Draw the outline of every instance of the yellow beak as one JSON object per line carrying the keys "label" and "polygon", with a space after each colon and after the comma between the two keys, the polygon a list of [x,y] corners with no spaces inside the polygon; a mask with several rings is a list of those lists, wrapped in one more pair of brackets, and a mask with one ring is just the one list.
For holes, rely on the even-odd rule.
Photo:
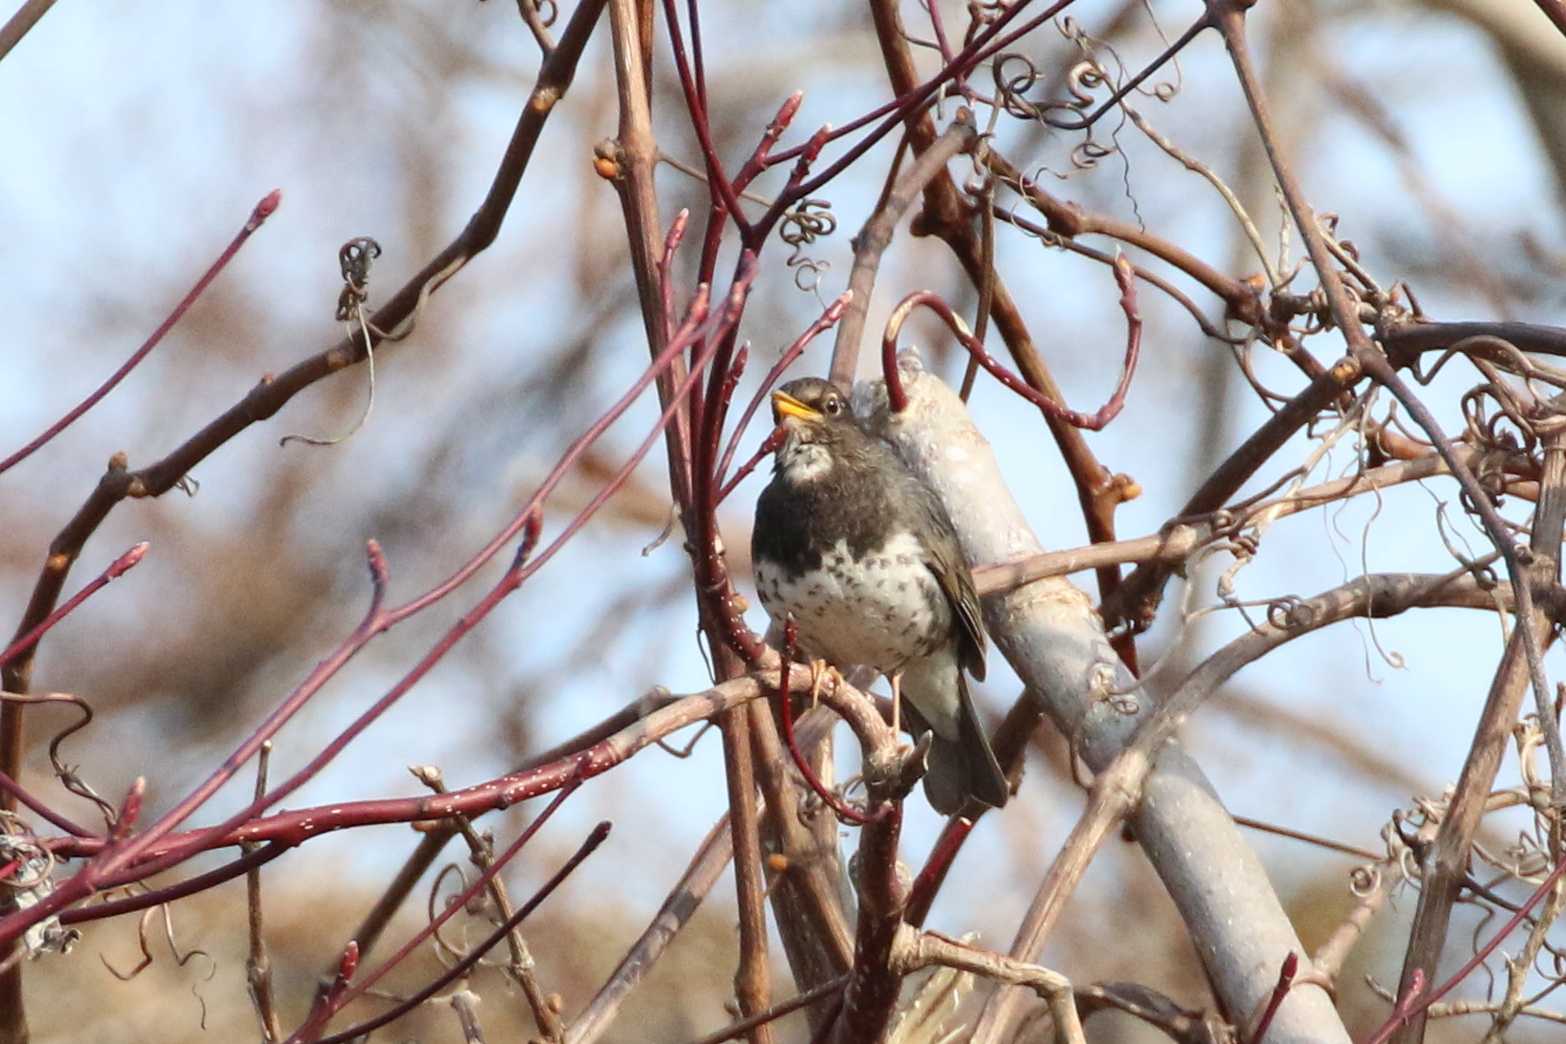
{"label": "yellow beak", "polygon": [[775,423],[781,423],[787,417],[794,417],[807,421],[819,421],[825,419],[823,414],[783,391],[774,391],[771,396],[774,419]]}

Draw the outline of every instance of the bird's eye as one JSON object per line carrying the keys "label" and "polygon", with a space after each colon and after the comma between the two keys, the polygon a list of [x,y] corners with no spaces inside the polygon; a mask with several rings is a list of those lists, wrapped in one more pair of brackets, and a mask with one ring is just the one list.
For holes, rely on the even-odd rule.
{"label": "bird's eye", "polygon": [[824,411],[830,415],[836,415],[840,413],[842,409],[842,401],[836,397],[830,397],[824,401]]}

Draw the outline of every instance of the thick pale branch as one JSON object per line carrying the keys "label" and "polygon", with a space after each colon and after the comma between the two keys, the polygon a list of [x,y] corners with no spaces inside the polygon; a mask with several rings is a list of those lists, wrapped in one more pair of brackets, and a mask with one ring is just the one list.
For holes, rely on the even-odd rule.
{"label": "thick pale branch", "polygon": [[[975,232],[972,216],[949,173],[942,169],[926,187],[924,205],[913,227],[914,235],[936,235],[951,249],[971,281],[990,300],[990,317],[1029,386],[1064,405],[1064,395],[1045,362],[1006,283],[986,257],[981,236]],[[1096,543],[1115,539],[1114,512],[1127,497],[1127,483],[1099,462],[1079,429],[1045,412],[1044,418],[1073,479],[1089,540]],[[882,55],[894,92],[906,97],[919,82],[897,0],[873,0],[870,6]],[[906,128],[911,149],[917,156],[935,140],[934,122],[927,111],[911,114]],[[1119,570],[1105,566],[1096,573],[1102,600],[1108,600],[1120,584]],[[1133,649],[1128,640],[1120,650],[1134,661]],[[1013,5],[1007,15],[1021,10],[1023,5]]]}
{"label": "thick pale branch", "polygon": [[[1215,985],[1228,1011],[1248,1011],[1271,992],[1284,955],[1303,950],[1262,869],[1199,770],[1176,744],[1164,745],[1147,784],[1157,799],[1143,802],[1136,821],[1137,838],[1162,877],[1204,955]],[[997,644],[1062,733],[1073,738],[1075,751],[1096,771],[1107,767],[1151,708],[1127,714],[1122,701],[1107,699],[1111,689],[1128,683],[1085,596],[1060,580],[1044,580],[985,600],[986,623]],[[903,377],[911,399],[908,411],[893,418],[867,407],[885,402],[877,388],[858,396],[879,431],[891,440],[911,467],[937,491],[952,517],[968,560],[986,562],[1029,557],[1041,550],[1000,476],[993,454],[954,394],[908,359]],[[1327,998],[1304,992],[1282,1006],[1272,1040],[1346,1041],[1346,1036]],[[1005,1040],[1015,1017],[996,1008],[977,1027],[975,1040]],[[1011,955],[1025,961],[1034,956],[1021,939]],[[1222,880],[1222,903],[1215,893]]]}

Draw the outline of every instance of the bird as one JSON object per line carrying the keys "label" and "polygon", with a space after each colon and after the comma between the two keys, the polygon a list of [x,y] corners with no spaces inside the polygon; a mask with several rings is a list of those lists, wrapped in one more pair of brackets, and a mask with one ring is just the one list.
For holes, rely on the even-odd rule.
{"label": "bird", "polygon": [[891,445],[867,430],[855,415],[846,390],[826,379],[807,377],[788,382],[772,393],[773,418],[784,434],[774,456],[772,480],[758,499],[751,544],[757,594],[770,617],[780,625],[792,615],[801,651],[841,669],[863,664],[886,676],[893,689],[894,720],[903,713],[916,740],[932,734],[924,788],[931,806],[944,815],[958,812],[970,798],[995,808],[1004,805],[1011,790],[972,703],[965,674],[984,679],[986,640],[977,594],[950,517],[933,490],[910,470]]}

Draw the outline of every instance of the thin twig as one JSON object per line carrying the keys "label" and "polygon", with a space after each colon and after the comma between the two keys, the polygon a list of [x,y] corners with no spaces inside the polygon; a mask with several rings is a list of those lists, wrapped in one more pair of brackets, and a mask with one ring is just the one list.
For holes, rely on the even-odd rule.
{"label": "thin twig", "polygon": [[26,0],[4,25],[0,27],[0,60],[4,59],[16,45],[54,5],[55,0]]}
{"label": "thin twig", "polygon": [[566,1044],[592,1044],[607,1030],[630,992],[642,982],[718,881],[733,852],[731,829],[726,815],[721,817],[699,845],[689,864],[648,925],[583,1011],[571,1021],[564,1037]]}
{"label": "thin twig", "polygon": [[830,379],[845,387],[851,386],[855,375],[864,326],[882,256],[890,242],[896,225],[913,201],[955,156],[971,151],[979,139],[971,111],[960,109],[953,122],[929,148],[924,150],[910,170],[900,178],[854,240],[855,258],[849,281],[849,289],[854,295],[838,327],[829,373]]}
{"label": "thin twig", "polygon": [[[281,200],[281,190],[273,190],[256,204],[244,225],[186,294],[148,337],[115,372],[83,400],[31,441],[0,462],[0,475],[39,449],[81,417],[106,396],[157,346],[238,252],[248,239],[277,208]],[[4,56],[3,30],[0,30],[0,59]]]}
{"label": "thin twig", "polygon": [[[535,962],[520,931],[511,931],[506,937],[510,958],[507,970],[521,988],[539,1032],[551,1043],[562,1040],[563,1027],[558,1014],[551,1006],[534,973]],[[492,865],[494,858],[493,845],[488,836],[480,834],[468,816],[458,816],[453,820],[469,847],[471,861],[482,871]],[[491,900],[503,920],[509,920],[514,911],[504,880],[498,874],[490,878],[488,889]],[[447,793],[443,776],[438,767],[427,765],[413,768],[414,776],[436,793]]]}
{"label": "thin twig", "polygon": [[[742,1014],[751,1015],[770,1007],[771,984],[761,863],[762,854],[748,723],[744,707],[730,708],[718,719],[722,734],[728,792],[739,926],[740,957],[734,980],[736,997]],[[770,1044],[772,1037],[769,1026],[758,1024],[749,1034],[752,1044]]]}
{"label": "thin twig", "polygon": [[[260,870],[258,866],[250,869],[246,874],[249,946],[246,967],[248,989],[259,1019],[264,1044],[273,1044],[282,1039],[281,1027],[273,996],[271,974],[271,963],[264,937]],[[266,792],[266,780],[272,745],[269,740],[258,753],[257,772],[254,796],[260,798]],[[250,844],[243,847],[247,855],[261,846]]]}
{"label": "thin twig", "polygon": [[472,949],[467,957],[390,1011],[322,1040],[318,1044],[344,1044],[394,1020],[423,1003],[451,983],[463,977],[483,956],[529,916],[609,835],[611,825],[606,821],[598,824],[579,848],[539,889],[514,915]]}
{"label": "thin twig", "polygon": [[1071,984],[1065,977],[1048,969],[997,953],[959,943],[930,932],[920,932],[905,924],[900,929],[893,949],[892,960],[904,974],[934,965],[954,968],[1004,983],[1028,987],[1047,1003],[1055,1023],[1056,1044],[1086,1044]]}
{"label": "thin twig", "polygon": [[[1494,935],[1445,981],[1433,990],[1412,989],[1404,992],[1407,1003],[1400,1004],[1392,1017],[1367,1039],[1366,1044],[1384,1044],[1400,1026],[1411,1027],[1417,1022],[1422,1025],[1421,1017],[1433,1003],[1453,989],[1486,960],[1505,939],[1527,916],[1529,911],[1553,891],[1566,872],[1566,859],[1562,859],[1514,914],[1496,931]],[[1415,986],[1422,984],[1423,975],[1421,971],[1414,981]]]}
{"label": "thin twig", "polygon": [[[1094,779],[1089,804],[1053,862],[1020,925],[1011,952],[1018,957],[1039,953],[1092,859],[1118,822],[1138,805],[1142,785],[1161,748],[1187,718],[1232,674],[1279,646],[1338,621],[1358,616],[1385,618],[1421,605],[1443,604],[1448,592],[1475,583],[1467,568],[1437,576],[1386,574],[1363,576],[1312,598],[1279,603],[1267,621],[1219,650],[1184,677],[1155,712],[1140,724],[1132,740]],[[993,1034],[1007,1025],[1015,1004],[1000,993],[988,1005],[981,1025]]]}
{"label": "thin twig", "polygon": [[842,990],[849,978],[846,974],[803,992],[786,1001],[779,1002],[766,1010],[750,1017],[739,1020],[725,1028],[698,1039],[692,1044],[717,1044],[743,1036],[756,1026],[769,1023]]}
{"label": "thin twig", "polygon": [[[88,539],[116,504],[127,496],[156,496],[175,486],[197,464],[245,428],[272,415],[300,391],[359,358],[351,339],[320,353],[277,376],[262,381],[252,392],[154,466],[130,473],[122,456],[52,543],[16,633],[23,636],[51,613],[70,569]],[[546,59],[483,204],[459,235],[375,315],[375,327],[394,330],[437,283],[446,280],[467,260],[491,244],[515,195],[545,122],[574,76],[579,59],[605,0],[583,0],[573,15],[559,48]],[[0,950],[0,1039],[19,1040],[25,1035],[19,964],[7,960],[16,950],[10,944]],[[0,710],[0,773],[18,780],[24,741],[21,709],[9,701]],[[0,688],[24,694],[29,687],[34,654],[27,653],[0,670]],[[36,910],[6,915],[7,921],[47,914]]]}
{"label": "thin twig", "polygon": [[[324,999],[325,1011],[319,1023],[323,1027],[333,1014],[364,993],[437,932],[441,925],[466,908],[466,904],[488,885],[489,881],[524,847],[529,843],[579,785],[580,781],[573,781],[561,789],[549,803],[519,834],[507,848],[476,876],[475,880],[449,902],[447,906],[427,924],[409,938],[371,973],[362,977],[350,988],[345,988],[332,997]],[[474,964],[479,957],[509,932],[522,918],[517,917],[514,924],[508,917],[506,931],[496,933],[491,941],[469,956]],[[292,1036],[287,1044],[296,1044],[302,1030]],[[351,941],[349,945],[357,955],[357,944]],[[607,835],[607,823],[598,826]],[[318,1009],[324,1000],[317,997]]]}
{"label": "thin twig", "polygon": [[931,310],[943,321],[958,341],[980,364],[1003,384],[1050,416],[1076,427],[1097,431],[1108,425],[1121,411],[1139,358],[1142,323],[1136,304],[1136,297],[1129,264],[1119,257],[1113,269],[1117,285],[1121,292],[1120,303],[1127,320],[1127,344],[1119,382],[1105,404],[1092,415],[1072,410],[1053,397],[1040,393],[993,358],[960,317],[939,295],[929,291],[917,291],[908,295],[894,308],[887,322],[882,340],[882,364],[892,413],[901,412],[907,403],[897,371],[898,339],[902,326],[915,307],[923,306]]}
{"label": "thin twig", "polygon": [[17,657],[29,651],[43,635],[94,593],[138,564],[151,545],[141,541],[116,559],[102,572],[73,596],[24,634],[15,640],[0,653],[0,666],[7,664]]}

